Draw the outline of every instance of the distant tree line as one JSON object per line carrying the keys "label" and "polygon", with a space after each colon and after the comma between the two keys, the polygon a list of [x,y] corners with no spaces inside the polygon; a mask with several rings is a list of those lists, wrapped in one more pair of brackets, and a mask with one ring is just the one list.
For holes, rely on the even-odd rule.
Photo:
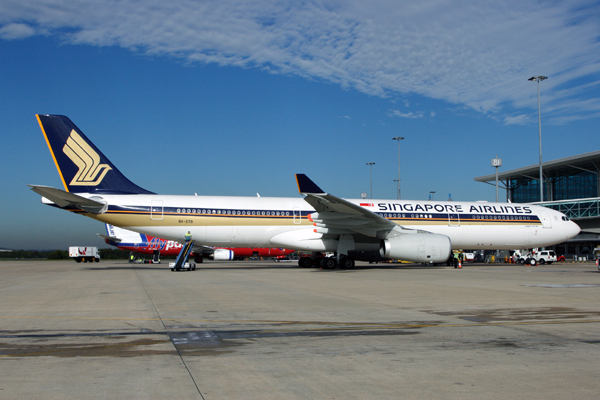
{"label": "distant tree line", "polygon": [[[44,250],[40,251],[36,250],[15,250],[17,251],[5,252],[0,253],[0,258],[5,259],[24,259],[22,258],[31,259],[48,259],[50,254],[54,252],[54,250]],[[68,257],[68,251],[67,254]]]}
{"label": "distant tree line", "polygon": [[[70,259],[69,254],[67,250],[17,250],[10,252],[4,252],[0,253],[0,259],[44,259],[55,260]],[[129,259],[129,251],[125,250],[107,248],[105,249],[99,249],[101,259],[109,260],[112,259]]]}

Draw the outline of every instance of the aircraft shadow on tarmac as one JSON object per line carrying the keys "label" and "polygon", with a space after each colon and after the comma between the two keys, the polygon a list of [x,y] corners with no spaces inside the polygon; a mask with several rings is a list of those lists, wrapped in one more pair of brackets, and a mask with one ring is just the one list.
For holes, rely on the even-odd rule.
{"label": "aircraft shadow on tarmac", "polygon": [[[363,265],[357,265],[351,269],[342,269],[338,268],[332,269],[323,269],[315,267],[305,269],[314,272],[344,272],[344,273],[378,269],[381,270],[395,269],[404,270],[417,270],[446,269],[452,267],[442,266],[434,266],[414,264],[367,264]],[[300,268],[295,264],[281,264],[277,263],[269,264],[244,265],[234,266],[230,264],[216,265],[209,263],[197,264],[197,271],[206,270],[258,270],[281,269],[295,269]],[[95,267],[84,267],[84,269],[91,270],[161,270],[170,271],[167,263],[158,265],[156,264],[130,264],[101,266]]]}

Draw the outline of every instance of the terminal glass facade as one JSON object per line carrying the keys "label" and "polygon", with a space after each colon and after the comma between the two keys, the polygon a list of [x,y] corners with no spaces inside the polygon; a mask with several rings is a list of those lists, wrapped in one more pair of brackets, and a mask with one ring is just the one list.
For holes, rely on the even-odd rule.
{"label": "terminal glass facade", "polygon": [[511,196],[511,202],[518,203],[540,202],[540,197],[539,180],[519,179],[510,180]]}
{"label": "terminal glass facade", "polygon": [[[544,182],[544,201],[554,201],[575,199],[592,198],[598,197],[598,176],[594,173],[582,171],[574,174],[562,175],[552,177]],[[521,178],[510,180],[510,197],[512,202],[524,203],[540,201],[539,180]]]}

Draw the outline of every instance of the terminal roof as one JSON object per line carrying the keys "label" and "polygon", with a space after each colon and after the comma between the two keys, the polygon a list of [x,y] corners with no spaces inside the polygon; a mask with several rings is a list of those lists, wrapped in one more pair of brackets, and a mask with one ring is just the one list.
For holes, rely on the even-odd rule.
{"label": "terminal roof", "polygon": [[[600,167],[600,151],[596,151],[574,156],[568,157],[550,161],[543,162],[542,165],[544,176],[557,176],[572,175],[579,172],[584,171],[592,172],[598,174]],[[528,166],[498,173],[499,180],[522,179],[539,179],[539,164]],[[495,182],[496,177],[495,173],[488,175],[476,177],[473,179],[478,182]]]}

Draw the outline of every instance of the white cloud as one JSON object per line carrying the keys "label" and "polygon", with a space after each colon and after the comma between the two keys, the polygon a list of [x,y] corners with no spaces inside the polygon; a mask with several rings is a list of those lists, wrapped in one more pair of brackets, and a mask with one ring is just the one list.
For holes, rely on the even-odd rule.
{"label": "white cloud", "polygon": [[415,113],[411,112],[407,113],[402,113],[401,111],[397,110],[391,110],[389,114],[389,116],[394,117],[408,118],[410,119],[423,118],[424,114],[424,113],[419,111]]}
{"label": "white cloud", "polygon": [[[23,38],[38,32],[47,32],[60,36],[65,42],[101,46],[119,46],[153,55],[171,56],[190,62],[263,68],[271,72],[318,78],[373,95],[416,94],[471,108],[483,113],[512,114],[519,108],[536,108],[536,89],[526,81],[532,75],[543,74],[551,78],[542,83],[547,109],[556,119],[596,117],[600,110],[596,86],[600,80],[600,4],[581,0],[542,2],[535,0],[506,0],[502,2],[486,2],[467,0],[459,5],[451,0],[424,0],[417,2],[401,2],[390,0],[309,1],[241,0],[198,1],[188,0],[145,0],[4,0],[0,5],[0,37],[7,39]],[[583,103],[585,107],[570,108],[560,104],[573,101]]]}
{"label": "white cloud", "polygon": [[529,115],[518,115],[516,116],[506,116],[504,119],[504,123],[507,125],[520,125],[531,122],[531,119]]}
{"label": "white cloud", "polygon": [[36,33],[35,29],[25,24],[19,23],[11,23],[0,27],[0,38],[8,40],[18,39],[22,39],[27,37],[34,36]]}

